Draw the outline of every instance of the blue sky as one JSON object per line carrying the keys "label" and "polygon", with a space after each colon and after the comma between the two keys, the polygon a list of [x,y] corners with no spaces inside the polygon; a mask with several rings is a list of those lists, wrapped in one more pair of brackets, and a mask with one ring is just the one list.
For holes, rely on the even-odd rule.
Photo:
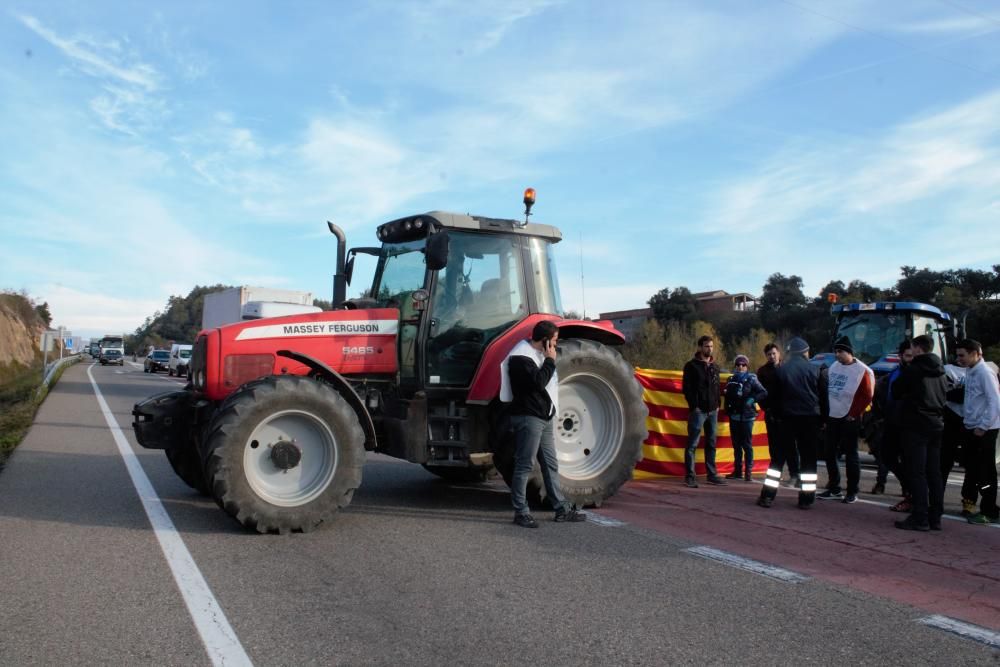
{"label": "blue sky", "polygon": [[[197,284],[231,283],[306,290],[328,299],[336,247],[325,220],[344,226],[350,245],[372,245],[377,222],[437,209],[519,218],[523,187],[539,191],[533,219],[561,227],[565,240],[557,246],[564,306],[589,314],[641,306],[662,287],[758,292],[770,273],[800,274],[810,295],[832,278],[892,285],[901,265],[987,268],[1000,259],[1000,5],[978,0],[787,0],[618,3],[550,0],[245,3],[12,2],[0,11],[0,287],[26,290],[78,335],[135,329],[143,319]],[[358,264],[352,294],[368,281],[370,268]]]}

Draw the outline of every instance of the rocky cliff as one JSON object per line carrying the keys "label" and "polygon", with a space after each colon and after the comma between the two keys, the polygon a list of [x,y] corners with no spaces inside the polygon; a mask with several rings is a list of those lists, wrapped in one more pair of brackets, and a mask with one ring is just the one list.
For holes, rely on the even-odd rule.
{"label": "rocky cliff", "polygon": [[0,300],[0,366],[6,366],[15,363],[22,365],[30,365],[39,355],[39,341],[44,325],[29,302],[18,295],[3,294]]}

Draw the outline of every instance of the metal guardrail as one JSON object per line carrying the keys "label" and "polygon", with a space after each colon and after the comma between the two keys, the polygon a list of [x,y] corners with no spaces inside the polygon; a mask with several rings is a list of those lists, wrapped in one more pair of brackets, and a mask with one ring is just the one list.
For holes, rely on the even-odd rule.
{"label": "metal guardrail", "polygon": [[38,394],[42,392],[44,388],[48,387],[55,373],[61,368],[79,362],[82,358],[82,353],[72,355],[62,358],[49,363],[45,369],[44,378],[38,390]]}

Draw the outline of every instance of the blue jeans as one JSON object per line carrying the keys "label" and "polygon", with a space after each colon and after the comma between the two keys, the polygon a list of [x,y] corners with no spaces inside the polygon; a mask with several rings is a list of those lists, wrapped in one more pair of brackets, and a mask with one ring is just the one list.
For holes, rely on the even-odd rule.
{"label": "blue jeans", "polygon": [[511,493],[512,503],[516,514],[528,514],[529,509],[526,497],[527,483],[536,459],[540,462],[542,476],[550,504],[557,510],[568,510],[569,506],[559,486],[558,477],[558,467],[554,439],[553,421],[525,415],[515,415],[510,417],[510,428],[514,438],[515,449]]}
{"label": "blue jeans", "polygon": [[688,437],[685,455],[686,476],[695,477],[695,452],[703,428],[705,435],[705,461],[707,476],[712,479],[717,476],[715,461],[717,422],[718,410],[705,412],[693,407],[690,411],[687,427]]}

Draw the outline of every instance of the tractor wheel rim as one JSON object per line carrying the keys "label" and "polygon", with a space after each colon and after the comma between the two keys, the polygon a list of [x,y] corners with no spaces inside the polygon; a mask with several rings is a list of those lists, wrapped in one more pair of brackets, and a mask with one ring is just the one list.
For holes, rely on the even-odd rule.
{"label": "tractor wheel rim", "polygon": [[569,479],[583,480],[593,478],[607,469],[618,458],[624,435],[624,404],[618,392],[602,377],[588,373],[577,373],[562,380],[559,385],[559,411],[555,418],[556,446],[560,475]]}
{"label": "tractor wheel rim", "polygon": [[[244,469],[248,483],[258,496],[272,505],[291,507],[303,505],[319,497],[328,487],[336,472],[338,461],[336,439],[328,425],[310,412],[299,410],[288,410],[271,415],[256,426],[244,445]],[[292,467],[286,469],[276,464],[272,454],[273,447],[287,448],[291,443],[301,455]]]}

